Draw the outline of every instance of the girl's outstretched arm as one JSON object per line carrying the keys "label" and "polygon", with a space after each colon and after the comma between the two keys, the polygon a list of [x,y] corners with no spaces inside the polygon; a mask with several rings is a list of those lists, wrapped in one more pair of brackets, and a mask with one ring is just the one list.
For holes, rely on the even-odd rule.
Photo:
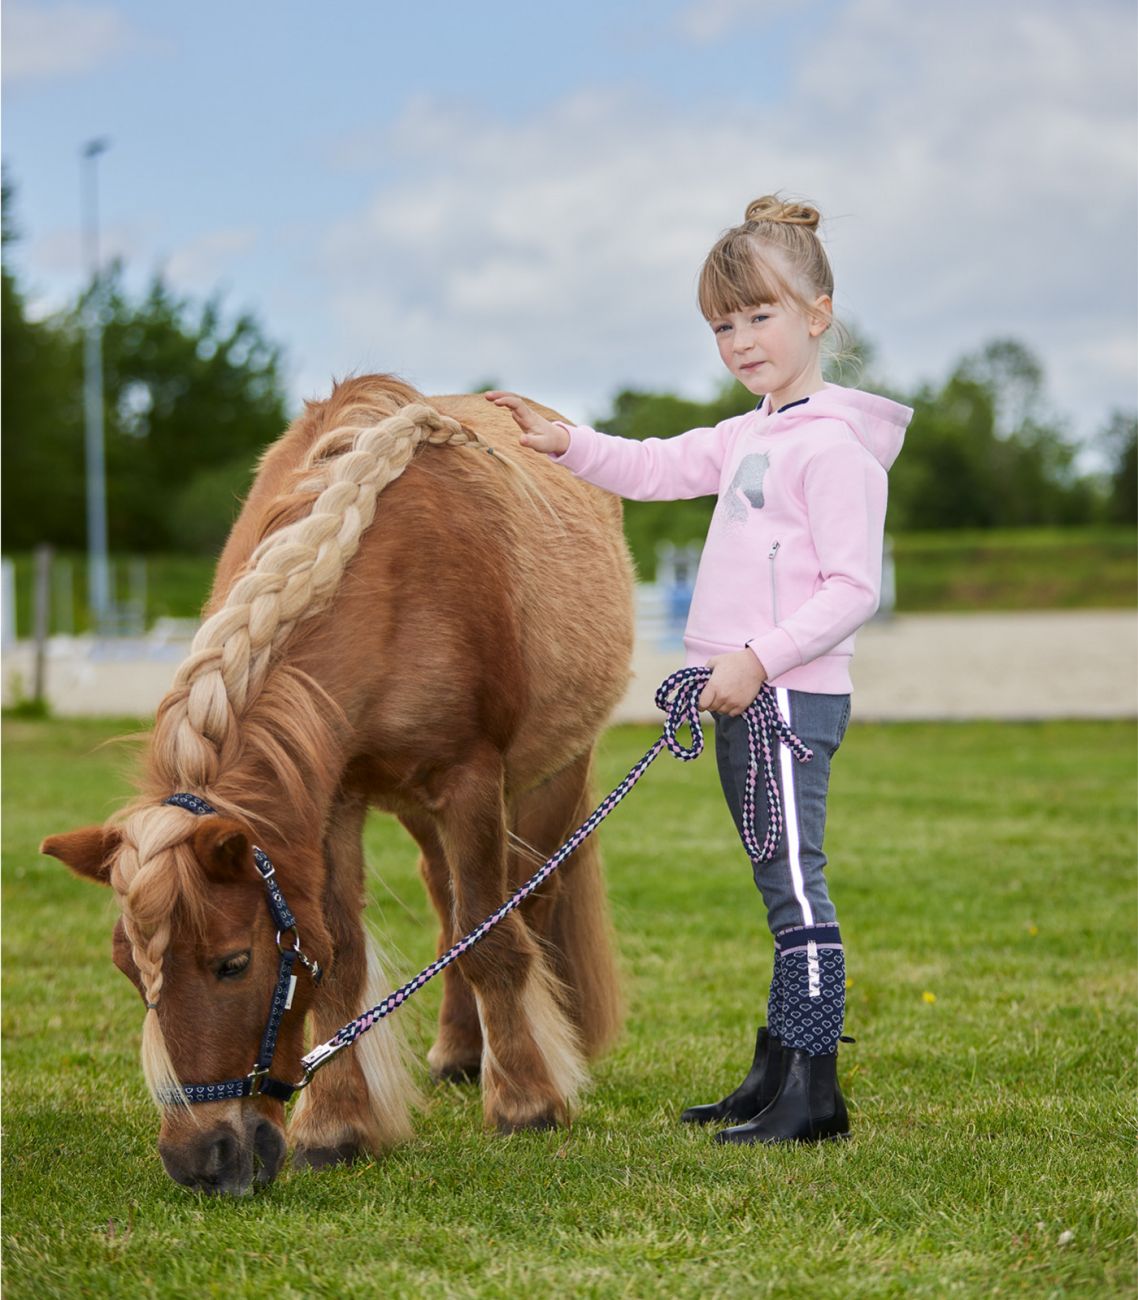
{"label": "girl's outstretched arm", "polygon": [[509,392],[493,390],[484,394],[487,400],[507,409],[521,430],[520,444],[542,453],[561,456],[570,446],[570,436],[565,429],[540,416],[517,395]]}

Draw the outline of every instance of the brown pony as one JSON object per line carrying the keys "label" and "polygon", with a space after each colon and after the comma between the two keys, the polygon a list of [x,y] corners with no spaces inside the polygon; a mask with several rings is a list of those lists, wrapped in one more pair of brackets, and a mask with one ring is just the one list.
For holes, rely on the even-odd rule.
{"label": "brown pony", "polygon": [[[494,910],[590,811],[590,765],[597,736],[627,682],[632,639],[631,576],[617,500],[518,450],[510,416],[476,395],[427,399],[388,375],[349,379],[305,412],[268,452],[219,562],[206,620],[158,713],[137,798],[109,823],[47,838],[42,848],[83,876],[113,886],[122,910],[114,932],[114,961],[143,994],[143,1072],[163,1114],[158,1148],[170,1176],[193,1189],[238,1194],[274,1178],[285,1155],[283,1104],[264,1096],[187,1106],[178,1085],[244,1077],[254,1060],[278,972],[275,931],[251,854],[254,843],[272,859],[305,949],[327,972],[318,987],[302,974],[279,1036],[271,1074],[297,1082],[307,1019],[318,1042],[389,991],[360,917],[366,894],[361,832],[369,805],[395,813],[420,846],[422,875],[441,922],[440,952]],[[599,858],[591,840],[524,905],[446,971],[438,1035],[427,1057],[434,1078],[481,1078],[486,1123],[504,1132],[564,1122],[585,1078],[584,1062],[613,1039],[621,1015]],[[414,1089],[390,1018],[316,1074],[288,1121],[296,1162],[317,1167],[385,1149],[407,1134]],[[204,797],[217,813],[200,817],[163,801],[178,790]]]}

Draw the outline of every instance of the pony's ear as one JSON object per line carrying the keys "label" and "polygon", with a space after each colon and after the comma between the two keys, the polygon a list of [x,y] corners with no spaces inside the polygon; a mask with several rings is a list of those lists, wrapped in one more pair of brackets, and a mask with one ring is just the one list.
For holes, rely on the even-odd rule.
{"label": "pony's ear", "polygon": [[40,852],[57,858],[62,861],[77,875],[104,885],[109,884],[113,856],[121,841],[119,829],[93,825],[57,835],[47,837],[40,846]]}
{"label": "pony's ear", "polygon": [[243,873],[251,863],[251,850],[249,838],[235,821],[217,817],[210,817],[202,820],[201,824],[194,830],[192,842],[195,855],[208,877],[220,883],[233,879]]}

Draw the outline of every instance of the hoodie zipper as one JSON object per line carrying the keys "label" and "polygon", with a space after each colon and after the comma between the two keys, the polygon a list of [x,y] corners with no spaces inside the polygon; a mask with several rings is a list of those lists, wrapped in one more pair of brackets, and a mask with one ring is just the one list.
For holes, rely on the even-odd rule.
{"label": "hoodie zipper", "polygon": [[775,568],[777,556],[780,548],[780,542],[776,540],[773,544],[768,555],[772,616],[775,627],[779,621],[778,617],[777,596],[775,577]]}

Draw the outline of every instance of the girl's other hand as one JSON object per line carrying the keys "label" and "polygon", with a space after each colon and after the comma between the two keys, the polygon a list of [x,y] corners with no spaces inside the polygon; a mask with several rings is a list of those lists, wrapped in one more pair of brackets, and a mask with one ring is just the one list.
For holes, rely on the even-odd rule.
{"label": "girl's other hand", "polygon": [[509,392],[493,390],[484,394],[487,400],[507,409],[521,430],[520,444],[542,453],[561,456],[570,446],[570,436],[566,430],[537,414],[517,395]]}
{"label": "girl's other hand", "polygon": [[755,699],[767,676],[765,668],[750,649],[712,657],[707,662],[713,674],[701,693],[699,704],[701,708],[730,716],[740,716]]}

